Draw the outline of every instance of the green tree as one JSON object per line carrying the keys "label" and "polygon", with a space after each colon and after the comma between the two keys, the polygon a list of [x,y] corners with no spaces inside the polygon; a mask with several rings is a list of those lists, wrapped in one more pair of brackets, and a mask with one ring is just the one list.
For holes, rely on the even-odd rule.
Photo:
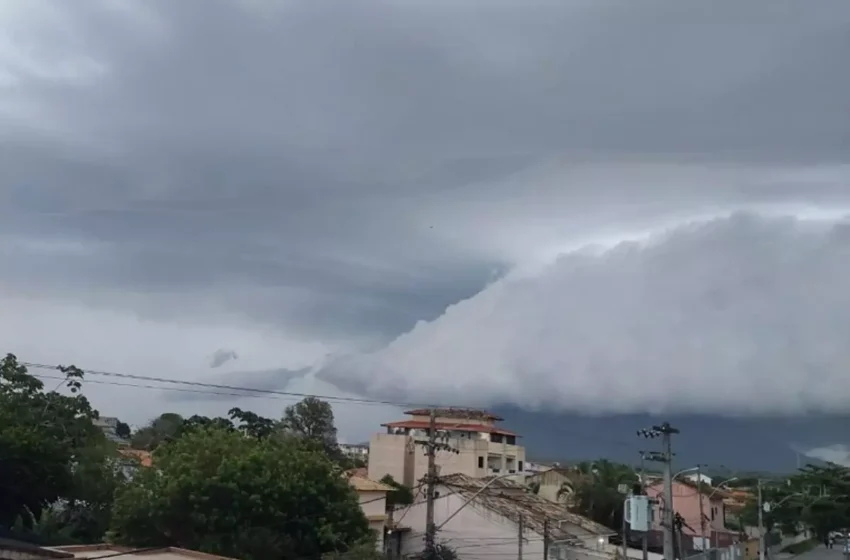
{"label": "green tree", "polygon": [[340,456],[337,439],[337,430],[334,423],[334,415],[331,405],[327,402],[314,397],[307,397],[294,405],[286,407],[281,423],[284,433],[305,439],[316,444],[326,451],[330,456],[338,460]]}
{"label": "green tree", "polygon": [[118,422],[116,429],[116,436],[126,439],[130,438],[132,434],[129,425],[123,422]]}
{"label": "green tree", "polygon": [[174,413],[163,413],[152,421],[146,426],[138,430],[132,435],[130,444],[133,448],[143,450],[153,451],[160,445],[165,442],[174,440],[180,436],[183,426],[184,420],[181,415]]}
{"label": "green tree", "polygon": [[404,506],[411,505],[414,500],[414,495],[412,489],[398,482],[391,476],[391,475],[387,474],[379,480],[382,483],[394,489],[386,494],[386,504],[388,511],[399,506]]}
{"label": "green tree", "polygon": [[260,439],[266,438],[272,435],[276,427],[276,421],[258,415],[250,411],[244,411],[238,408],[232,408],[228,413],[231,419],[239,422],[239,430],[248,436]]}
{"label": "green tree", "polygon": [[621,485],[632,486],[638,482],[637,476],[633,469],[626,465],[611,462],[603,459],[592,463],[585,463],[577,466],[578,482],[574,482],[571,489],[572,499],[571,509],[597,522],[612,528],[618,528],[622,521],[623,507],[625,496],[620,490]]}
{"label": "green tree", "polygon": [[65,378],[64,384],[73,395],[64,395],[54,391],[45,391],[41,381],[28,373],[27,368],[19,363],[14,355],[9,354],[0,361],[0,527],[10,528],[17,518],[38,519],[45,508],[71,492],[75,483],[75,466],[83,462],[83,450],[105,443],[105,437],[91,422],[98,416],[80,391],[83,372],[72,366],[59,368]]}
{"label": "green tree", "polygon": [[136,546],[177,546],[248,560],[313,557],[332,551],[345,551],[371,536],[368,523],[359,506],[356,494],[324,454],[287,439],[247,437],[239,432],[213,428],[197,428],[158,450],[155,468],[142,470],[117,493],[113,510],[111,537],[118,543]]}

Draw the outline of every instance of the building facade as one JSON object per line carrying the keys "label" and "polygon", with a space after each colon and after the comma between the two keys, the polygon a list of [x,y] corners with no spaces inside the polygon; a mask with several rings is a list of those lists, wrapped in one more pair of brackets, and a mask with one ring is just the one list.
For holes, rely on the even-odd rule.
{"label": "building facade", "polygon": [[374,532],[378,546],[378,550],[382,550],[386,531],[387,516],[387,493],[393,491],[391,487],[355,474],[349,476],[349,482],[358,494],[360,506],[370,525],[370,529]]}
{"label": "building facade", "polygon": [[[723,498],[727,495],[722,491],[716,491],[712,487],[699,486],[689,481],[675,480],[673,484],[673,508],[684,520],[683,534],[693,537],[701,534],[704,522],[706,537],[711,539],[712,543],[725,542],[729,539],[731,532],[725,528],[726,514]],[[647,486],[646,494],[657,501],[653,507],[653,517],[654,529],[660,530],[663,517],[661,509],[665,507],[664,503],[663,482]],[[702,503],[703,522],[700,517],[700,502]]]}
{"label": "building facade", "polygon": [[[516,474],[521,477],[525,467],[525,450],[518,442],[517,434],[497,426],[502,418],[487,412],[465,409],[436,409],[437,439],[453,449],[436,452],[436,464],[440,475],[461,474],[476,478],[494,475]],[[413,487],[426,475],[428,459],[424,452],[424,447],[416,442],[428,440],[430,420],[430,409],[420,409],[406,412],[410,419],[384,424],[387,432],[374,435],[370,440],[368,474],[370,479],[379,480],[389,473],[397,482]]]}

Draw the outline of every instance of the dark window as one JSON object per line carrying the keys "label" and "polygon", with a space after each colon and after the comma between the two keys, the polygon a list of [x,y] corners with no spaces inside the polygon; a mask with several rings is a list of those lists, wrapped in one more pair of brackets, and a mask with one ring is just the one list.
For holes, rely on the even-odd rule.
{"label": "dark window", "polygon": [[521,472],[523,472],[523,461],[518,461],[518,470]]}
{"label": "dark window", "polygon": [[511,435],[509,435],[505,437],[505,442],[510,445],[516,445],[516,437]]}
{"label": "dark window", "polygon": [[478,459],[478,467],[480,468],[484,468],[484,458],[483,456],[479,456]]}
{"label": "dark window", "polygon": [[501,443],[503,442],[503,438],[502,434],[498,434],[494,433],[491,436],[490,441],[494,443]]}
{"label": "dark window", "polygon": [[712,507],[711,512],[711,520],[713,521],[715,520],[716,512],[716,508],[714,507]]}

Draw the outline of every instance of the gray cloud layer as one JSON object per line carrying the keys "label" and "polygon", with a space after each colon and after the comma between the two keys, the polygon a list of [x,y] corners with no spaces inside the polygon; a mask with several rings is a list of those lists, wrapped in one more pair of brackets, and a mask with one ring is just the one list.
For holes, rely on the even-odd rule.
{"label": "gray cloud layer", "polygon": [[[22,322],[69,316],[71,307],[88,329],[48,348],[17,333],[41,332],[21,326],[7,338],[39,354],[73,353],[76,361],[108,369],[171,368],[172,375],[193,375],[216,348],[231,348],[260,371],[304,368],[328,352],[375,351],[401,333],[416,329],[386,349],[322,372],[340,384],[375,390],[421,391],[407,377],[410,356],[438,353],[429,376],[462,371],[452,382],[467,384],[475,377],[497,397],[536,403],[524,376],[574,390],[585,376],[561,373],[568,361],[574,371],[653,371],[660,356],[643,356],[644,344],[685,362],[672,369],[708,376],[680,347],[697,339],[727,346],[717,330],[732,316],[709,317],[707,301],[680,331],[644,305],[697,258],[685,249],[739,260],[742,268],[822,255],[821,235],[771,221],[715,222],[704,230],[674,230],[658,247],[679,247],[677,257],[637,248],[600,257],[565,257],[515,294],[517,268],[524,270],[589,242],[740,210],[796,215],[808,207],[847,207],[850,76],[845,70],[850,30],[850,5],[845,0],[712,2],[710,8],[650,0],[639,6],[604,0],[482,4],[470,2],[125,1],[36,1],[0,6],[0,25],[15,32],[0,41],[0,258],[0,302]],[[814,312],[835,303],[825,286],[842,271],[824,266],[765,292],[712,275],[708,260],[704,276],[691,279],[695,293],[671,292],[690,306],[699,288],[744,305],[753,296],[774,314],[791,304],[765,300],[812,292],[803,316],[811,328],[828,324]],[[612,324],[610,292],[651,262],[655,267],[644,301],[622,301],[622,321]],[[825,370],[831,350],[808,338],[781,353],[798,373]],[[755,330],[737,330],[744,358],[757,361],[747,379],[761,379],[776,360]],[[632,407],[670,405],[682,392],[674,387],[636,395]],[[583,327],[564,343],[552,340],[563,322],[554,311],[582,313]],[[467,335],[435,346],[438,333],[453,332],[460,308],[486,314],[467,318]],[[191,353],[168,341],[175,324],[189,331]],[[590,364],[604,338],[620,363]],[[143,356],[127,341],[149,337],[163,342]],[[84,335],[108,342],[85,353],[70,338]],[[762,244],[774,251],[749,261],[740,252]],[[579,262],[598,275],[593,281],[566,270]],[[742,368],[730,357],[719,378]],[[274,336],[287,341],[286,352],[268,346]],[[510,340],[499,358],[492,338]],[[704,407],[727,408],[711,395]],[[467,363],[459,344],[479,361]],[[375,359],[375,374],[359,368]],[[585,398],[611,402],[593,390]],[[576,340],[590,344],[576,357]],[[678,384],[702,389],[703,380]],[[770,315],[781,326],[791,319]]]}

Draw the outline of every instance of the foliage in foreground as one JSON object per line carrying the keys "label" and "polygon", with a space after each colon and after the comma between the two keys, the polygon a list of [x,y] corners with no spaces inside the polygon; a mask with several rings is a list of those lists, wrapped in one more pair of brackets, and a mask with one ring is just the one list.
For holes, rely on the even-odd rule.
{"label": "foliage in foreground", "polygon": [[50,544],[96,541],[101,538],[109,522],[112,494],[123,478],[118,467],[116,451],[91,421],[98,416],[80,390],[83,373],[73,366],[59,368],[66,378],[56,388],[65,386],[72,395],[45,390],[42,381],[30,374],[10,353],[0,360],[0,529],[9,530],[16,536]]}
{"label": "foliage in foreground", "polygon": [[276,439],[247,437],[239,432],[215,427],[204,427],[192,431],[156,451],[156,469],[143,469],[116,495],[112,520],[112,536],[118,543],[136,546],[178,546],[226,556],[254,559],[316,556],[332,551],[344,551],[370,537],[369,525],[359,506],[356,494],[327,456],[293,438]]}

